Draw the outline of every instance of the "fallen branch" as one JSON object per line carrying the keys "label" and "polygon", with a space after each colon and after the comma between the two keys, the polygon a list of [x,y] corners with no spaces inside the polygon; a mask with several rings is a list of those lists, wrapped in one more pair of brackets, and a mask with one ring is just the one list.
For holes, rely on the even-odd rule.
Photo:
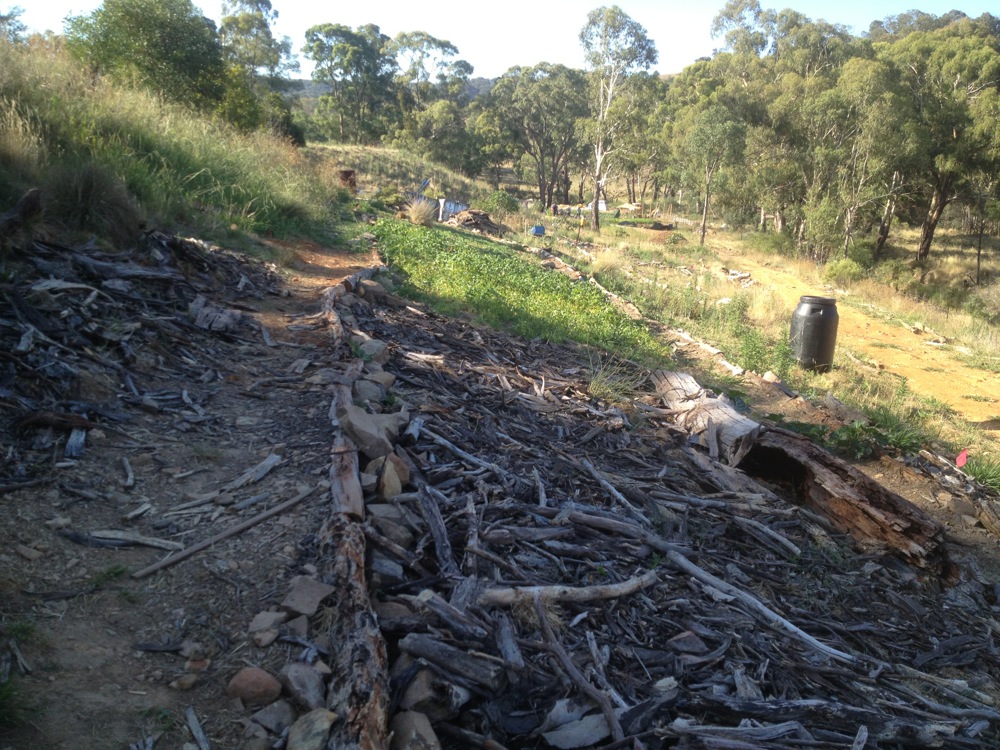
{"label": "fallen branch", "polygon": [[582,602],[612,599],[629,595],[645,588],[658,581],[658,574],[654,569],[643,574],[618,583],[579,587],[563,586],[559,585],[497,588],[487,589],[480,594],[478,602],[479,606],[508,606],[519,602],[530,601],[537,598],[547,602]]}
{"label": "fallen branch", "polygon": [[318,485],[302,491],[294,497],[235,526],[198,543],[186,549],[174,556],[166,558],[131,574],[131,578],[140,579],[160,570],[172,566],[225,539],[235,536],[260,523],[284,512],[298,504],[317,491]]}

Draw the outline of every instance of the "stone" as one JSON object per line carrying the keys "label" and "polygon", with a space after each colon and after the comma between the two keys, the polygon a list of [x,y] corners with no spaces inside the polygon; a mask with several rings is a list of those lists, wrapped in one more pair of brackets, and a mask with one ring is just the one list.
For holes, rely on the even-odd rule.
{"label": "stone", "polygon": [[376,490],[378,482],[377,476],[362,472],[359,474],[360,482],[363,492],[367,494],[373,494]]}
{"label": "stone", "polygon": [[196,685],[198,681],[198,675],[191,673],[187,673],[182,675],[175,680],[169,683],[169,687],[175,690],[182,691],[187,691],[193,689]]}
{"label": "stone", "polygon": [[281,699],[259,710],[250,717],[252,721],[263,727],[273,734],[279,735],[296,721],[296,712],[288,701]]}
{"label": "stone", "polygon": [[384,400],[386,396],[385,388],[379,383],[367,378],[358,379],[354,384],[354,395],[357,400],[379,402]]}
{"label": "stone", "polygon": [[392,736],[389,750],[440,750],[441,744],[432,728],[429,720],[425,715],[415,711],[403,711],[395,715],[390,722],[390,729]]}
{"label": "stone", "polygon": [[365,473],[377,475],[376,492],[380,500],[391,500],[402,493],[402,485],[394,464],[385,457],[381,457],[370,462],[366,468]]}
{"label": "stone", "polygon": [[392,541],[405,549],[413,549],[415,540],[413,533],[405,527],[387,518],[374,518],[374,524],[379,532]]}
{"label": "stone", "polygon": [[300,717],[292,726],[289,732],[286,746],[286,750],[324,750],[330,730],[336,719],[336,714],[324,708],[318,708]]}
{"label": "stone", "polygon": [[364,359],[373,361],[383,365],[389,361],[391,354],[388,343],[375,339],[371,339],[361,344],[360,349]]}
{"label": "stone", "polygon": [[462,706],[470,700],[471,696],[468,690],[439,678],[429,669],[421,669],[408,684],[399,702],[400,708],[425,714],[431,722],[452,719],[458,715]]}
{"label": "stone", "polygon": [[381,303],[384,299],[386,295],[386,288],[380,283],[372,279],[362,279],[359,286],[361,292],[364,297],[369,299],[375,303]]}
{"label": "stone", "polygon": [[382,415],[372,415],[352,404],[340,405],[337,411],[337,417],[344,431],[358,446],[363,453],[370,458],[384,456],[392,452],[393,447],[381,424],[377,421]]}
{"label": "stone", "polygon": [[300,616],[288,621],[286,624],[285,629],[288,635],[296,636],[305,638],[308,634],[308,618],[304,615],[300,615]]}
{"label": "stone", "polygon": [[977,515],[978,510],[975,504],[966,497],[953,495],[948,499],[948,505],[953,512],[962,516],[973,516]]}
{"label": "stone", "polygon": [[250,636],[252,641],[258,648],[265,648],[273,643],[279,637],[280,633],[278,629],[272,629],[274,628],[257,631]]}
{"label": "stone", "polygon": [[242,747],[243,750],[272,750],[273,746],[273,740],[266,738],[252,738],[245,743]]}
{"label": "stone", "polygon": [[297,576],[292,579],[292,588],[281,603],[281,608],[295,615],[305,615],[309,618],[316,613],[321,602],[333,593],[334,587],[320,582],[308,576]]}
{"label": "stone", "polygon": [[301,662],[292,662],[284,667],[279,674],[279,679],[294,704],[306,710],[311,710],[325,706],[325,687],[321,675],[309,665]]}
{"label": "stone", "polygon": [[288,616],[286,612],[282,611],[265,611],[257,614],[252,620],[248,628],[248,632],[252,634],[264,630],[276,630],[278,626],[285,622]]}
{"label": "stone", "polygon": [[41,551],[25,545],[18,544],[16,547],[16,552],[28,561],[34,561],[42,557],[44,555]]}
{"label": "stone", "polygon": [[371,371],[367,374],[366,378],[379,384],[387,390],[392,388],[392,387],[396,381],[396,376],[383,370],[378,370],[376,371]]}
{"label": "stone", "polygon": [[239,670],[228,683],[226,690],[227,696],[240,698],[246,705],[261,705],[273,702],[281,695],[281,683],[272,675],[259,667],[247,666]]}

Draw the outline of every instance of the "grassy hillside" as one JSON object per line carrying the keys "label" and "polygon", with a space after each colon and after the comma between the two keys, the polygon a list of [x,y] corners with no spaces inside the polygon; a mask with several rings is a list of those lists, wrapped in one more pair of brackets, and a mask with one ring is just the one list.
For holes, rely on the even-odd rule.
{"label": "grassy hillside", "polygon": [[327,161],[311,161],[286,142],[266,134],[243,134],[175,105],[169,105],[147,92],[110,86],[85,75],[58,47],[41,41],[27,47],[13,47],[0,40],[0,204],[11,205],[28,187],[44,188],[46,226],[128,242],[142,224],[197,232],[213,239],[240,232],[307,235],[318,238],[331,232],[331,208],[348,199],[331,174],[326,174]]}

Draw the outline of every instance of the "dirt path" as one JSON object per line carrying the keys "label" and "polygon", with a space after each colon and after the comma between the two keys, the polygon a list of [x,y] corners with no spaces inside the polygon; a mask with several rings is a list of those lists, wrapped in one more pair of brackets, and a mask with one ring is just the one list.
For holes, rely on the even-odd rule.
{"label": "dirt path", "polygon": [[960,417],[985,429],[1000,429],[1000,378],[985,370],[968,366],[962,362],[955,342],[941,343],[941,339],[932,332],[915,332],[900,323],[888,322],[865,312],[851,304],[851,298],[810,284],[791,272],[778,267],[776,262],[757,262],[744,257],[728,257],[723,262],[735,269],[751,273],[753,279],[770,289],[783,300],[790,315],[803,295],[840,297],[838,306],[839,320],[835,365],[850,353],[865,363],[905,379],[911,391],[921,396],[931,397],[953,408]]}

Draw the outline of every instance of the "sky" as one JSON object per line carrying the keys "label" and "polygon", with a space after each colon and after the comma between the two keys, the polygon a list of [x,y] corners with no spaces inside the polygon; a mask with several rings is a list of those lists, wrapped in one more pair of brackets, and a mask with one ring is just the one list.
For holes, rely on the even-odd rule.
{"label": "sky", "polygon": [[[659,61],[654,70],[664,74],[677,73],[700,57],[710,56],[722,41],[711,39],[711,22],[726,0],[687,0],[560,0],[554,3],[537,0],[505,0],[501,3],[486,3],[472,0],[466,4],[422,2],[415,0],[369,0],[365,2],[317,2],[313,0],[271,0],[279,16],[274,29],[277,36],[289,36],[297,54],[304,43],[305,31],[314,24],[335,23],[355,28],[372,22],[388,37],[403,31],[422,31],[456,46],[460,57],[473,65],[475,77],[495,78],[514,66],[533,66],[541,62],[558,63],[577,68],[585,67],[578,36],[590,11],[602,5],[617,5],[644,28],[657,47]],[[974,18],[985,12],[998,14],[996,0],[839,0],[789,0],[777,3],[761,0],[762,8],[792,8],[812,19],[847,25],[855,35],[867,31],[870,23],[914,8],[939,16],[955,8]],[[0,0],[0,12],[17,5],[25,9],[20,19],[33,31],[62,31],[65,16],[89,13],[100,5],[102,0]],[[192,0],[205,15],[218,21],[222,15],[222,0]],[[304,76],[311,71],[302,59]]]}

